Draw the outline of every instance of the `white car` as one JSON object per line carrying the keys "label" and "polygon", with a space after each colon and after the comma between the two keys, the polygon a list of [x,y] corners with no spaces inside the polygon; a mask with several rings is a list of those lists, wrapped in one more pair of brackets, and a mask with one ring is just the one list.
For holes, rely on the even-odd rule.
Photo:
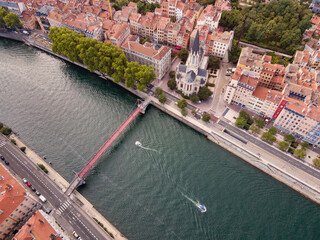
{"label": "white car", "polygon": [[27,183],[28,182],[26,178],[24,178],[22,179],[24,183]]}

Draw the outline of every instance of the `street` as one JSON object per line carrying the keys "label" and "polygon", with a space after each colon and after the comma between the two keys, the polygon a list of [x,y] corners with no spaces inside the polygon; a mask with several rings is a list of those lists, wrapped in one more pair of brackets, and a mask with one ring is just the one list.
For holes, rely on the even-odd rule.
{"label": "street", "polygon": [[[89,240],[94,239],[102,240],[107,239],[113,240],[99,225],[82,210],[53,183],[40,168],[33,164],[30,159],[26,157],[24,153],[13,144],[4,136],[0,134],[0,152],[10,164],[8,168],[21,178],[25,178],[48,200],[43,205],[45,209],[49,209],[51,204],[54,209],[53,215],[59,223],[70,236],[73,230],[83,239]],[[72,226],[66,226],[66,223]],[[33,197],[37,200],[36,196]]]}

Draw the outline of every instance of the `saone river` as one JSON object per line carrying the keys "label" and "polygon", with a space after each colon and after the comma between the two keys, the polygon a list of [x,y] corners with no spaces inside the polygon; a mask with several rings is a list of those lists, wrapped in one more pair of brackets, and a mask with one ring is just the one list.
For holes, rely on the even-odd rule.
{"label": "saone river", "polygon": [[[117,142],[101,159],[87,177],[87,183],[78,190],[109,220],[125,235],[130,239],[286,239],[320,239],[320,207],[316,204],[209,141],[205,137],[176,120],[153,107],[149,107],[146,114],[137,118],[122,135]],[[45,155],[59,173],[69,181],[73,178],[72,170],[79,171],[104,142],[125,119],[135,107],[136,97],[112,83],[103,80],[87,71],[42,52],[18,43],[0,38],[0,120],[13,128],[28,145],[41,155]],[[191,201],[199,201],[207,206],[207,213],[202,214]],[[150,150],[139,148],[135,145],[135,141],[139,141]]]}

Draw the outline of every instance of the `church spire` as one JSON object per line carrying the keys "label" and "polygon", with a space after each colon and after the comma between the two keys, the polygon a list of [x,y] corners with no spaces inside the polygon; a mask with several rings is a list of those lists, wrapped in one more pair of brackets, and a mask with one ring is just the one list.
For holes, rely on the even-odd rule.
{"label": "church spire", "polygon": [[192,47],[191,54],[197,55],[199,52],[199,30],[197,30],[196,36]]}

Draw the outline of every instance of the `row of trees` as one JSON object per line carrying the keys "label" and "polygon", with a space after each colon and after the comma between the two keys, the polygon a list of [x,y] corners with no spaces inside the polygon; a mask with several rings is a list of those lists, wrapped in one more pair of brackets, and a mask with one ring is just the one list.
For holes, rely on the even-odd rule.
{"label": "row of trees", "polygon": [[256,44],[268,47],[275,49],[279,49],[292,54],[296,50],[299,48],[302,39],[302,35],[307,28],[311,27],[311,23],[310,20],[312,16],[312,12],[306,6],[301,5],[297,2],[289,0],[281,0],[277,1],[272,1],[270,4],[258,3],[253,7],[245,7],[240,10],[239,9],[235,9],[230,12],[224,10],[220,21],[220,25],[234,30],[235,38],[244,40]]}
{"label": "row of trees", "polygon": [[5,135],[10,135],[12,131],[11,128],[7,127],[4,126],[3,123],[0,122],[0,132]]}
{"label": "row of trees", "polygon": [[62,54],[69,58],[71,61],[85,64],[90,71],[98,71],[103,74],[112,77],[115,82],[119,82],[125,79],[125,83],[127,87],[135,88],[136,86],[141,92],[145,89],[147,85],[153,81],[156,77],[152,66],[141,65],[136,62],[128,62],[123,52],[118,48],[109,43],[104,43],[100,42],[95,39],[86,38],[85,36],[76,32],[70,30],[64,27],[62,28],[55,27],[50,29],[49,36],[52,43],[52,51],[59,54]]}
{"label": "row of trees", "polygon": [[0,7],[0,26],[3,25],[7,26],[8,28],[13,29],[20,28],[22,25],[22,23],[21,23],[18,15],[14,13],[8,13],[4,8]]}

